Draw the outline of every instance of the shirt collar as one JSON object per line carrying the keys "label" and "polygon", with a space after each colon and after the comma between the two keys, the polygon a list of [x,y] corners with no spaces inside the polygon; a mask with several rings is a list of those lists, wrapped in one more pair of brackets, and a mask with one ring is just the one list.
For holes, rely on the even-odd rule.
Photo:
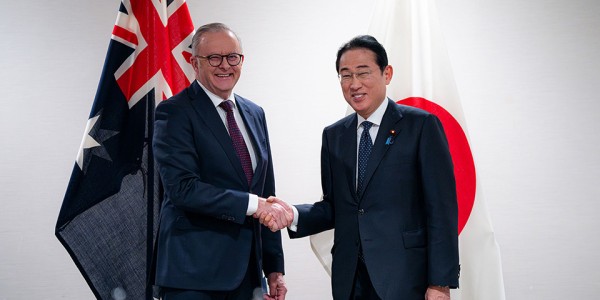
{"label": "shirt collar", "polygon": [[199,80],[196,80],[196,81],[208,96],[213,103],[214,107],[218,107],[220,103],[226,100],[231,100],[233,103],[233,107],[234,109],[238,106],[235,100],[234,93],[232,92],[227,99],[223,99],[210,91],[205,87],[201,84]]}
{"label": "shirt collar", "polygon": [[357,128],[359,127],[362,122],[366,120],[372,123],[377,126],[380,126],[384,114],[387,108],[388,102],[386,97],[382,102],[378,108],[366,119],[361,116],[357,113]]}

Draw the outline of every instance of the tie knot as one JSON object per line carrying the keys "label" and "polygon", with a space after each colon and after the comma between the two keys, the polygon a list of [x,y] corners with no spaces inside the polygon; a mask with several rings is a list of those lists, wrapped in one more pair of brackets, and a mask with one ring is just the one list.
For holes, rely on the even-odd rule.
{"label": "tie knot", "polygon": [[231,112],[233,109],[233,104],[231,100],[226,100],[224,101],[223,101],[218,105],[222,108],[227,112]]}
{"label": "tie knot", "polygon": [[373,123],[368,121],[364,121],[360,124],[362,125],[364,130],[366,131],[370,130],[370,129],[373,124]]}

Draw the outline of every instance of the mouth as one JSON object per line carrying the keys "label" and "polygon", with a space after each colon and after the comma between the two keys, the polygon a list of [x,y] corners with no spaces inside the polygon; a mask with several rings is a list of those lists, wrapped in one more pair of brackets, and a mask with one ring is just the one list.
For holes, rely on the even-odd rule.
{"label": "mouth", "polygon": [[351,95],[354,100],[356,101],[360,101],[366,97],[366,94],[364,93],[355,93]]}
{"label": "mouth", "polygon": [[227,74],[215,74],[216,77],[221,78],[228,78],[233,76],[233,74],[231,73]]}

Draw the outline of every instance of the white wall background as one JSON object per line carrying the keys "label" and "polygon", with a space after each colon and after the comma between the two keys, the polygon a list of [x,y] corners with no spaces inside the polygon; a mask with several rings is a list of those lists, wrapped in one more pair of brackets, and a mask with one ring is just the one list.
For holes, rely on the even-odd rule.
{"label": "white wall background", "polygon": [[[600,85],[600,2],[593,0],[516,0],[436,1],[465,114],[484,199],[488,205],[502,253],[507,299],[594,299],[600,288],[600,217],[600,135],[598,89]],[[69,256],[52,233],[92,102],[120,1],[29,1],[4,1],[0,13],[0,146],[0,299],[90,299],[94,298]],[[367,31],[373,2],[368,0],[246,1],[191,0],[189,6],[195,25],[218,21],[229,24],[242,37],[246,60],[237,92],[261,104],[267,113],[274,155],[278,195],[294,203],[313,202],[320,196],[319,155],[321,129],[343,116],[346,110],[334,69],[335,51],[344,42]],[[330,299],[329,279],[310,250],[308,239],[290,241],[284,236],[290,299]]]}

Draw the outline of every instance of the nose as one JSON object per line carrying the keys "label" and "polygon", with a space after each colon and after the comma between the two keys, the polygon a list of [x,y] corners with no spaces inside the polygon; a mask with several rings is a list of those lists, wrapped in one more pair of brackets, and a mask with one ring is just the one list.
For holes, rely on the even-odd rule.
{"label": "nose", "polygon": [[354,75],[353,75],[349,84],[350,89],[355,90],[359,89],[362,86],[362,82]]}
{"label": "nose", "polygon": [[221,58],[221,62],[218,66],[219,68],[224,69],[228,69],[230,66],[231,65],[227,62],[226,57],[223,57]]}

